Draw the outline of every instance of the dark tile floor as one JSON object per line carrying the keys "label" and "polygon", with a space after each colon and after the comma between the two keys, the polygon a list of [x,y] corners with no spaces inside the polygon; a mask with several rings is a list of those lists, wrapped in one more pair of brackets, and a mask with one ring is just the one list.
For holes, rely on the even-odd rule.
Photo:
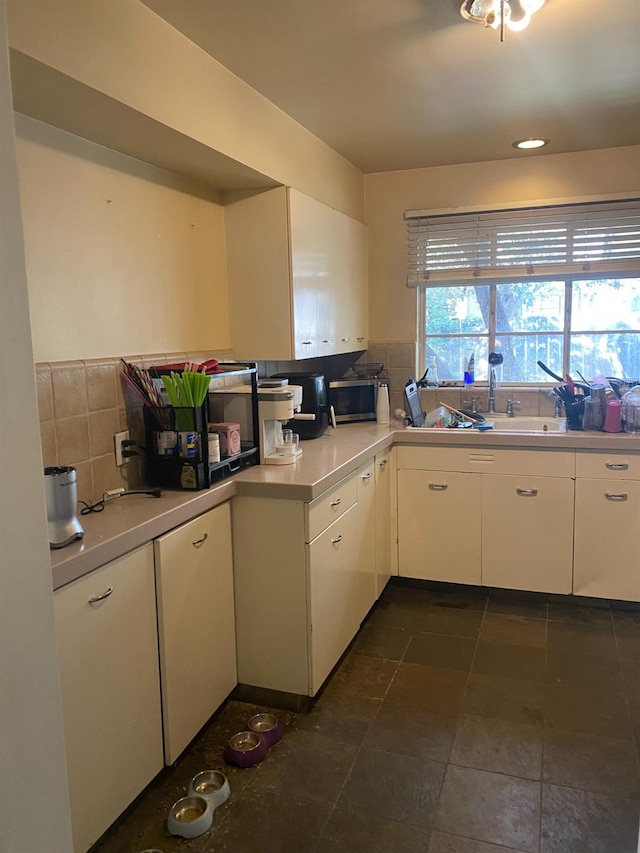
{"label": "dark tile floor", "polygon": [[[287,732],[261,765],[244,771],[222,765],[222,750],[230,735],[242,729],[257,706],[230,701],[175,766],[166,770],[94,849],[96,853],[137,853],[147,848],[198,853],[544,853],[636,853],[640,789],[637,745],[640,741],[640,613],[571,605],[562,600],[517,600],[471,591],[442,591],[390,586],[384,593],[310,714],[277,713]],[[189,842],[165,834],[167,811],[200,769],[222,768],[229,778],[232,796],[216,813],[211,831]]]}

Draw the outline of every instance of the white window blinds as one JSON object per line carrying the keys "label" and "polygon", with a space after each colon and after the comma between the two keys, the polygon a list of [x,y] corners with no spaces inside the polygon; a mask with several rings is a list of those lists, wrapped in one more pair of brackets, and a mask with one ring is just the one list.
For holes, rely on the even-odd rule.
{"label": "white window blinds", "polygon": [[579,276],[585,280],[603,276],[637,274],[640,270],[640,199],[621,201],[441,215],[405,213],[408,230],[408,264],[407,287],[466,284],[474,280],[548,280],[556,277]]}

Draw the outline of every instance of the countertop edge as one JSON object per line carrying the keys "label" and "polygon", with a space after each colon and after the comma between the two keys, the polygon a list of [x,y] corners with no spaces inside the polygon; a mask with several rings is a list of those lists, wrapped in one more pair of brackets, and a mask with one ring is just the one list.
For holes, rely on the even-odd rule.
{"label": "countertop edge", "polygon": [[442,430],[427,431],[407,429],[396,421],[387,426],[373,424],[344,426],[318,439],[303,443],[303,458],[292,466],[252,466],[206,490],[196,492],[164,490],[160,500],[143,496],[128,496],[109,503],[103,513],[80,517],[86,536],[79,542],[51,552],[53,590],[57,590],[236,496],[276,498],[310,502],[344,478],[378,452],[396,446],[478,447],[629,452],[640,452],[640,435],[574,432],[560,433],[510,433],[504,430],[493,432]]}

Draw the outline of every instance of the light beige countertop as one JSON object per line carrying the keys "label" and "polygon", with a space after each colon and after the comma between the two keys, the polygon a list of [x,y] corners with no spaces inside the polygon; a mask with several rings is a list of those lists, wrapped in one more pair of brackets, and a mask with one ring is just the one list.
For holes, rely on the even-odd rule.
{"label": "light beige countertop", "polygon": [[407,429],[393,420],[388,427],[373,423],[340,425],[319,438],[302,442],[303,455],[293,465],[279,466],[258,465],[248,468],[208,489],[196,492],[163,490],[161,498],[133,495],[107,502],[103,512],[80,516],[85,538],[64,548],[51,551],[53,585],[56,589],[121,556],[237,495],[280,498],[307,501],[313,500],[375,454],[394,444],[436,446],[477,446],[533,449],[584,450],[640,453],[640,435],[578,432],[540,434],[523,432],[462,430],[427,430]]}

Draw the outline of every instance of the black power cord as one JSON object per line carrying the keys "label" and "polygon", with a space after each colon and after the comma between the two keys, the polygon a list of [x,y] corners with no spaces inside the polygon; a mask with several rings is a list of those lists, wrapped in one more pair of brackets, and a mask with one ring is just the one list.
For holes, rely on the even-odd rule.
{"label": "black power cord", "polygon": [[[122,441],[121,445],[122,447],[122,457],[125,458],[136,456],[146,457],[146,448],[134,440],[128,439]],[[130,448],[132,449],[125,449]]]}
{"label": "black power cord", "polygon": [[161,497],[162,493],[160,488],[156,488],[148,490],[127,490],[120,488],[103,493],[102,499],[92,504],[89,504],[81,500],[78,502],[84,505],[81,511],[82,515],[101,512],[104,510],[106,503],[121,497],[132,495],[147,495],[156,498]]}

